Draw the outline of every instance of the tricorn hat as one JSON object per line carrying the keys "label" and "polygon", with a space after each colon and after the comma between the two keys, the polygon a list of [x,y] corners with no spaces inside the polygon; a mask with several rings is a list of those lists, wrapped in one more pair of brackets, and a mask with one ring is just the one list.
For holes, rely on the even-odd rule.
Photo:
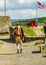
{"label": "tricorn hat", "polygon": [[17,23],[16,26],[20,25],[20,23]]}

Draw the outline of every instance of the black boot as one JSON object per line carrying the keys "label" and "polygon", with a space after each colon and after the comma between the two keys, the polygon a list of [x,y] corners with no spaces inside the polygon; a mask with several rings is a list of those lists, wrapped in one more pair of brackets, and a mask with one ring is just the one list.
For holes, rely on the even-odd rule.
{"label": "black boot", "polygon": [[20,53],[22,53],[22,49],[20,49]]}
{"label": "black boot", "polygon": [[17,55],[19,53],[19,49],[17,49]]}

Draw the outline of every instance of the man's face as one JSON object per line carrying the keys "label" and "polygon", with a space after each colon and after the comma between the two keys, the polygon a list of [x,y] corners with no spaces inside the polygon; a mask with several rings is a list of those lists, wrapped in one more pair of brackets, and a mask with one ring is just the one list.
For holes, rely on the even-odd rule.
{"label": "man's face", "polygon": [[18,29],[20,29],[20,25],[18,25]]}

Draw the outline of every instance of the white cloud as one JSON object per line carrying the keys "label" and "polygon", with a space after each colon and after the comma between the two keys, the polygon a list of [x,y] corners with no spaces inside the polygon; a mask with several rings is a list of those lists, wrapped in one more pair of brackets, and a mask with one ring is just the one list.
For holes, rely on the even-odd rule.
{"label": "white cloud", "polygon": [[19,19],[24,18],[32,18],[36,16],[36,10],[28,9],[30,10],[27,9],[25,10],[13,10],[15,11],[11,10],[7,11],[7,15],[9,16],[9,14],[11,18],[16,18],[14,19],[21,18]]}
{"label": "white cloud", "polygon": [[[7,12],[7,16],[10,16],[12,20],[13,19],[24,19],[22,18],[26,19],[30,19],[36,17],[36,10],[29,9],[26,9],[22,10],[8,10]],[[38,10],[37,14],[38,12],[38,17],[41,17],[44,16],[42,17],[46,16],[46,11],[44,10],[40,10],[42,9]],[[0,16],[1,14],[3,17],[4,13],[5,12],[0,12]]]}
{"label": "white cloud", "polygon": [[31,1],[33,0],[19,0],[19,2],[18,0],[19,4],[31,3],[37,1],[35,0]]}
{"label": "white cloud", "polygon": [[18,4],[19,3],[20,4],[24,4],[25,0],[19,0]]}
{"label": "white cloud", "polygon": [[0,0],[0,8],[4,6],[4,1],[2,0]]}
{"label": "white cloud", "polygon": [[27,10],[22,10],[22,14],[24,18],[31,18],[35,17],[36,13],[36,10],[28,9],[29,10],[25,9]]}
{"label": "white cloud", "polygon": [[4,12],[0,12],[0,16],[4,16]]}
{"label": "white cloud", "polygon": [[26,3],[29,3],[36,2],[36,0],[25,0]]}
{"label": "white cloud", "polygon": [[[36,0],[6,0],[6,4],[7,10],[11,10],[20,9],[29,9],[34,8],[35,9],[36,8],[35,3],[36,5]],[[0,7],[2,11],[2,6],[4,9],[4,0],[0,0]],[[46,0],[41,0],[41,1],[42,3],[44,1],[45,3]],[[40,0],[37,0],[39,1],[40,1]],[[33,7],[33,5],[34,5],[34,6]]]}
{"label": "white cloud", "polygon": [[46,0],[39,0],[37,1],[45,2]]}
{"label": "white cloud", "polygon": [[[11,10],[7,11],[7,15],[10,16],[13,20],[13,18],[15,19],[19,18],[17,19],[24,19],[22,18],[27,19],[28,19],[32,18],[37,17],[36,15],[36,10],[29,9],[25,9],[23,10],[13,10],[15,11]],[[45,15],[46,11],[44,10],[39,10],[41,11],[38,10],[37,14],[38,12],[38,17],[46,16],[46,13]]]}
{"label": "white cloud", "polygon": [[[36,9],[34,8],[35,6],[33,3],[35,2],[36,5],[36,0],[6,0],[7,8],[7,15],[8,15],[12,18],[16,18],[14,19],[19,18],[31,18],[36,17]],[[41,11],[38,11],[38,16],[46,16],[46,12],[45,12],[40,9],[39,10]],[[1,10],[1,8],[4,8],[4,0],[0,0],[0,9]],[[0,16],[1,14],[3,17],[4,13],[3,11],[0,11],[0,12]],[[37,0],[41,2],[46,2],[46,0]],[[33,8],[35,9],[31,9],[31,7]],[[33,5],[33,6],[32,7],[32,5]]]}
{"label": "white cloud", "polygon": [[38,17],[46,17],[46,10],[39,9],[38,12]]}

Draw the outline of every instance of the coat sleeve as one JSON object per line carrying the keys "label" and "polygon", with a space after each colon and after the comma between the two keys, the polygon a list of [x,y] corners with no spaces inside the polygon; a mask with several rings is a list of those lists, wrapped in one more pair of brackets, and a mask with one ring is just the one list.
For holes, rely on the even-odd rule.
{"label": "coat sleeve", "polygon": [[16,31],[15,33],[16,29],[15,27],[14,30],[14,36],[16,33]]}
{"label": "coat sleeve", "polygon": [[21,27],[22,33],[23,38],[24,36],[24,32],[22,28]]}

